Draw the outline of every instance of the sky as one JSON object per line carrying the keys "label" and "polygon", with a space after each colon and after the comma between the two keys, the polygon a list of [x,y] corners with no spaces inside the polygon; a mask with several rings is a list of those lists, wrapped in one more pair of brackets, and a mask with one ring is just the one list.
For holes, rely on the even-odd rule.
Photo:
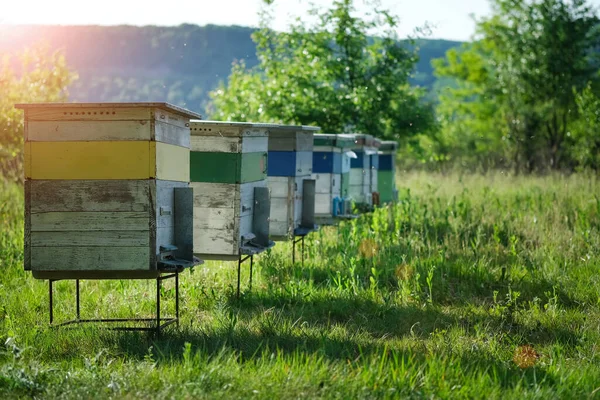
{"label": "sky", "polygon": [[[110,25],[126,24],[131,25],[177,25],[181,23],[254,26],[258,25],[258,14],[263,0],[170,0],[166,2],[147,0],[104,0],[100,2],[90,2],[78,0],[2,0],[0,11],[0,24],[36,24],[85,25],[89,24]],[[435,26],[430,37],[457,40],[467,40],[473,32],[474,24],[470,15],[482,16],[489,12],[488,0],[380,0],[383,6],[402,18],[399,33],[402,37],[412,34],[415,28],[427,23]],[[284,30],[292,16],[305,15],[309,1],[295,0],[276,0],[274,18],[271,26],[277,30]],[[326,6],[331,4],[333,0],[312,0],[316,4]],[[360,11],[366,11],[362,0],[356,0]]]}
{"label": "sky", "polygon": [[[85,25],[89,24],[108,25],[126,24],[131,25],[164,25],[169,26],[187,23],[202,25],[208,24],[254,26],[258,25],[258,12],[264,0],[170,0],[166,1],[138,0],[104,0],[100,2],[90,2],[78,0],[2,0],[0,11],[0,24],[38,24]],[[488,0],[380,0],[383,7],[401,17],[401,26],[398,33],[402,38],[412,34],[416,28],[428,24],[434,26],[429,37],[455,40],[468,40],[473,33],[475,27],[472,16],[479,17],[487,15],[490,11]],[[284,30],[292,17],[305,15],[309,1],[305,0],[275,0],[276,11],[271,26],[277,30]],[[333,0],[311,0],[316,4],[327,7]],[[366,11],[362,0],[356,0],[360,10]],[[600,5],[600,0],[589,0],[596,6]]]}

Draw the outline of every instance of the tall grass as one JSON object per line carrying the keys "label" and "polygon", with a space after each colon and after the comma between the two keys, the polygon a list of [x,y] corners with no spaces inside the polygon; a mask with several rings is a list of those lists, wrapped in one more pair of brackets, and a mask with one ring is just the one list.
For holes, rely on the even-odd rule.
{"label": "tall grass", "polygon": [[[306,266],[291,263],[291,244],[281,243],[258,259],[253,288],[238,301],[234,296],[235,270],[233,263],[211,262],[181,277],[182,325],[158,338],[144,334],[105,331],[94,327],[55,330],[47,327],[47,285],[22,270],[22,192],[17,186],[0,185],[0,341],[0,392],[10,396],[168,398],[188,397],[327,398],[401,397],[420,398],[600,398],[600,183],[592,176],[513,177],[500,174],[488,176],[410,173],[399,177],[400,203],[336,228],[326,228],[308,237]],[[153,312],[154,283],[142,281],[85,281],[82,286],[82,316],[141,316]],[[73,282],[56,283],[56,319],[65,319],[74,314]],[[168,300],[163,312],[173,312],[174,287],[166,285],[163,296]]]}

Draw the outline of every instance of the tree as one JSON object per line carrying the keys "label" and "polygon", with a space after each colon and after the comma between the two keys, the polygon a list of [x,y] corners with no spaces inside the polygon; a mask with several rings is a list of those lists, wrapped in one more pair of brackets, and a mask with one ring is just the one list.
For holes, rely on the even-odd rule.
{"label": "tree", "polygon": [[510,150],[516,169],[530,171],[551,168],[555,169],[572,167],[568,149],[572,144],[568,135],[570,125],[577,117],[574,95],[597,77],[598,67],[597,51],[600,46],[597,12],[584,0],[492,0],[493,16],[478,21],[474,44],[463,45],[460,51],[450,51],[445,59],[435,62],[436,74],[441,77],[451,77],[459,82],[458,88],[449,90],[441,99],[441,109],[446,129],[455,130],[456,140],[466,131],[459,125],[467,123],[471,129],[489,128],[476,133],[493,144],[502,140]]}
{"label": "tree", "polygon": [[[310,15],[317,21],[311,24],[299,19],[289,27],[289,32],[277,33],[266,27],[269,16],[268,11],[262,17],[263,27],[252,36],[257,45],[258,66],[248,69],[243,62],[234,65],[228,82],[211,93],[214,118],[224,120],[276,122],[295,124],[314,124],[329,132],[359,131],[380,136],[405,136],[429,129],[434,121],[431,107],[422,101],[423,90],[411,87],[408,81],[417,60],[416,51],[407,49],[399,41],[395,32],[398,22],[397,17],[372,5],[374,10],[369,20],[357,17],[353,0],[337,0],[329,10],[312,9]],[[377,37],[368,36],[370,32],[377,32]]]}
{"label": "tree", "polygon": [[77,77],[68,68],[63,54],[59,52],[50,53],[40,48],[26,50],[16,55],[6,54],[0,66],[0,126],[0,178],[4,178],[19,181],[23,180],[23,115],[21,111],[14,108],[14,104],[32,102],[54,102],[65,101],[67,97],[67,86]]}

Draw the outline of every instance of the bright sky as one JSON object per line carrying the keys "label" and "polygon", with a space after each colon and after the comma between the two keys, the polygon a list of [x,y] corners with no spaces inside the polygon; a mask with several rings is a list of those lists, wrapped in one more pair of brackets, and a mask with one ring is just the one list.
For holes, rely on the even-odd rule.
{"label": "bright sky", "polygon": [[[74,24],[85,25],[89,24],[110,25],[122,24],[137,25],[178,25],[182,23],[228,25],[258,26],[257,13],[261,6],[263,0],[170,0],[165,2],[148,0],[104,0],[100,2],[90,2],[78,0],[3,0],[0,9],[0,24],[58,24],[67,25]],[[431,37],[458,40],[467,40],[473,32],[474,24],[470,15],[483,16],[490,12],[488,0],[380,0],[383,6],[401,17],[402,26],[399,33],[402,37],[411,34],[415,28],[428,23],[434,25]],[[276,12],[272,27],[278,30],[284,30],[291,16],[304,15],[308,7],[309,0],[275,0]],[[333,0],[311,0],[316,4],[328,6]],[[365,11],[362,0],[356,0],[359,7]],[[596,5],[600,5],[600,0],[590,0]]]}

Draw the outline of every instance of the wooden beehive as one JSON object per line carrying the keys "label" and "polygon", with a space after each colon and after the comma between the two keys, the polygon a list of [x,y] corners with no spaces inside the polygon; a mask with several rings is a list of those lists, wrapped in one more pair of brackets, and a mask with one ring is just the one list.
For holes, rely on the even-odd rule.
{"label": "wooden beehive", "polygon": [[191,246],[192,238],[185,236],[185,221],[176,209],[185,210],[188,204],[175,203],[186,196],[176,196],[178,188],[189,188],[189,120],[200,115],[165,103],[88,103],[54,104],[24,104],[15,106],[25,110],[25,268],[41,279],[94,279],[151,278],[159,275],[158,264],[178,245],[180,253]]}
{"label": "wooden beehive", "polygon": [[340,215],[344,211],[342,205],[348,194],[350,163],[351,156],[357,156],[350,150],[354,144],[354,139],[351,135],[335,134],[314,134],[313,169],[312,177],[316,182],[315,211],[317,218],[322,221],[326,221],[330,218]]}
{"label": "wooden beehive", "polygon": [[379,193],[378,186],[378,178],[379,160],[379,156],[378,152],[382,142],[380,139],[373,137],[371,143],[371,147],[372,153],[370,156],[370,185],[371,183],[370,190],[371,193]]}
{"label": "wooden beehive", "polygon": [[351,160],[349,195],[352,200],[360,204],[372,205],[371,164],[371,157],[375,152],[373,145],[373,136],[364,134],[354,134],[355,142],[353,149],[357,157]]}
{"label": "wooden beehive", "polygon": [[398,145],[396,141],[383,141],[379,149],[378,189],[380,194],[380,199],[382,203],[388,203],[397,201],[398,197],[398,193],[396,187],[395,177],[396,169],[395,162]]}
{"label": "wooden beehive", "polygon": [[[267,188],[268,144],[268,125],[264,124],[210,121],[192,121],[190,126],[191,136],[190,174],[191,184],[194,190],[194,254],[203,259],[214,259],[229,260],[238,259],[246,240],[256,235],[258,219],[254,216],[257,204],[255,200],[255,188]],[[268,223],[268,216],[263,223]]]}
{"label": "wooden beehive", "polygon": [[[269,152],[268,185],[271,191],[270,237],[274,240],[287,240],[294,236],[294,231],[303,224],[303,188],[307,181],[311,180],[313,157],[313,134],[321,128],[308,126],[296,126],[271,124],[269,128]],[[314,199],[307,198],[304,202],[312,202],[314,208]]]}

